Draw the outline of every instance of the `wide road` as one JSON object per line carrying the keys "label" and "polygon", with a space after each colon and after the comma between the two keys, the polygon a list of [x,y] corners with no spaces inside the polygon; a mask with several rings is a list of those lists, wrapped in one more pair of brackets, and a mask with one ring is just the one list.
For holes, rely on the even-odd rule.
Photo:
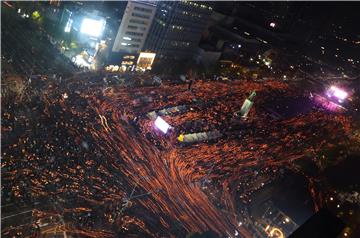
{"label": "wide road", "polygon": [[[11,103],[4,106],[2,128],[9,128],[6,133],[16,133],[19,140],[3,147],[2,184],[4,199],[13,202],[21,201],[28,202],[51,196],[56,198],[61,209],[41,211],[42,216],[61,215],[64,219],[66,232],[89,237],[111,237],[134,234],[144,237],[157,237],[175,235],[184,236],[190,232],[213,230],[220,235],[251,237],[245,226],[239,226],[239,221],[246,218],[237,213],[239,194],[246,196],[256,188],[250,189],[252,181],[257,181],[257,174],[263,173],[262,179],[272,177],[272,168],[291,167],[293,161],[300,159],[314,159],[318,151],[338,143],[347,144],[352,127],[351,119],[344,115],[331,115],[324,111],[317,110],[285,120],[270,120],[262,109],[265,102],[275,97],[297,97],[296,92],[283,83],[275,81],[264,82],[241,81],[228,83],[199,81],[195,82],[192,93],[186,90],[186,85],[165,84],[159,87],[114,88],[106,90],[100,75],[87,73],[75,75],[61,83],[48,79],[41,90],[42,94],[12,108]],[[202,119],[206,123],[192,130],[202,130],[206,127],[225,130],[237,121],[232,116],[241,106],[242,102],[253,89],[258,92],[257,101],[238,137],[232,136],[213,142],[208,142],[182,147],[174,139],[180,128],[185,130],[184,123]],[[193,109],[179,114],[164,116],[165,120],[175,127],[174,135],[165,136],[156,132],[152,121],[145,116],[147,112],[185,104]],[[321,204],[321,192],[310,186],[316,206]],[[205,192],[201,185],[204,178],[210,182],[213,190]],[[13,131],[14,123],[23,125],[22,130]],[[200,98],[204,103],[210,102],[207,107],[197,106]],[[139,118],[135,124],[135,117]]]}

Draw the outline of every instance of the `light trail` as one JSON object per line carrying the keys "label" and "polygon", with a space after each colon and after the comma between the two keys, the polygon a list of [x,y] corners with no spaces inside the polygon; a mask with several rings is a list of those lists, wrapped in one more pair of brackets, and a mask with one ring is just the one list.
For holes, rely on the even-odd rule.
{"label": "light trail", "polygon": [[[168,231],[174,227],[174,222],[181,224],[181,229],[190,232],[213,230],[220,235],[232,234],[236,229],[242,237],[252,237],[245,226],[238,227],[238,220],[236,198],[238,183],[254,178],[254,170],[273,168],[291,167],[291,163],[304,158],[304,153],[315,154],[320,150],[317,146],[325,147],[338,142],[340,137],[346,143],[348,133],[352,132],[351,119],[343,115],[330,116],[322,112],[313,112],[286,120],[270,121],[264,115],[261,105],[269,98],[281,96],[291,96],[295,92],[283,83],[270,81],[262,84],[253,82],[242,83],[196,82],[193,88],[195,93],[189,93],[186,89],[186,85],[164,85],[160,87],[135,88],[129,89],[117,88],[102,90],[102,85],[95,84],[87,88],[74,80],[71,89],[82,89],[80,94],[69,93],[69,99],[65,101],[57,98],[64,92],[47,91],[47,96],[42,99],[48,111],[46,115],[46,133],[54,135],[44,142],[43,137],[28,139],[28,135],[23,135],[11,150],[16,151],[27,159],[24,169],[11,170],[3,172],[3,182],[8,183],[22,179],[16,174],[23,173],[30,178],[32,196],[37,197],[47,196],[51,194],[63,197],[63,215],[75,214],[75,218],[68,218],[68,223],[82,224],[82,214],[90,214],[91,218],[83,218],[92,221],[95,213],[106,230],[114,229],[114,224],[120,231],[141,230],[145,236],[157,237],[172,235]],[[187,130],[186,122],[204,119],[199,128],[227,130],[234,127],[226,136],[215,143],[200,143],[181,148],[169,136],[155,135],[152,129],[153,122],[144,116],[147,112],[170,107],[176,105],[187,105],[194,109],[178,114],[163,117],[178,130]],[[259,99],[249,115],[249,120],[241,123],[239,129],[234,128],[239,121],[233,115],[249,92],[257,90]],[[73,232],[90,237],[103,235],[84,225],[72,228]],[[147,196],[133,196],[124,212],[119,215],[123,201],[133,188],[132,194],[146,194]],[[205,178],[213,183],[209,185],[214,191],[203,192],[201,181]],[[19,162],[6,155],[4,159],[6,166]],[[20,187],[13,187],[13,193],[22,196],[24,192]],[[26,169],[26,165],[38,169],[42,173]],[[71,196],[75,196],[77,200],[72,203],[67,200]],[[196,103],[195,99],[200,99],[209,104]],[[58,156],[56,160],[49,158],[47,154]],[[321,195],[314,195],[317,205]],[[40,149],[47,153],[37,153],[35,148]],[[250,187],[243,191],[250,192],[255,189]],[[208,192],[215,192],[215,196],[210,196]],[[54,188],[49,181],[55,181]],[[217,206],[215,201],[219,201],[221,207]],[[138,186],[134,190],[134,180]],[[80,108],[84,101],[87,105]],[[134,118],[138,118],[134,127]],[[113,233],[104,234],[112,237]],[[316,186],[312,186],[316,192]]]}

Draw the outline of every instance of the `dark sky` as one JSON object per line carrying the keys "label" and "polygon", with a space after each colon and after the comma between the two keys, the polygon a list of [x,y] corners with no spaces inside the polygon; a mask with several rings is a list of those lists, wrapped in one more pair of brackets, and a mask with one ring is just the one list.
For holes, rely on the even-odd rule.
{"label": "dark sky", "polygon": [[[229,15],[232,11],[234,15],[239,17],[250,18],[251,21],[260,23],[267,21],[263,18],[268,18],[278,13],[290,16],[302,17],[305,20],[309,21],[313,24],[332,24],[332,23],[344,25],[344,29],[360,34],[360,29],[359,25],[360,19],[360,2],[341,1],[335,2],[238,2],[231,1],[227,2],[216,2],[214,8],[214,9]],[[249,13],[248,9],[253,9],[253,13]],[[238,9],[235,13],[234,9]]]}

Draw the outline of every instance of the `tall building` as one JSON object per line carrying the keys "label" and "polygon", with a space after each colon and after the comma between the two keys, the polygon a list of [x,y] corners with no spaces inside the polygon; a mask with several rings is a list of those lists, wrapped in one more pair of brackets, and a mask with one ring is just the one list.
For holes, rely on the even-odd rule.
{"label": "tall building", "polygon": [[144,48],[144,50],[155,52],[157,54],[156,58],[168,58],[177,59],[192,58],[196,52],[202,34],[207,25],[212,9],[209,5],[202,2],[178,1],[167,1],[163,2],[158,2],[157,4],[155,16],[148,35]]}
{"label": "tall building", "polygon": [[156,5],[150,2],[140,1],[128,1],[127,5],[123,16],[112,48],[112,52],[119,52],[128,53],[132,54],[139,53],[143,47],[145,40],[147,36],[155,13]]}

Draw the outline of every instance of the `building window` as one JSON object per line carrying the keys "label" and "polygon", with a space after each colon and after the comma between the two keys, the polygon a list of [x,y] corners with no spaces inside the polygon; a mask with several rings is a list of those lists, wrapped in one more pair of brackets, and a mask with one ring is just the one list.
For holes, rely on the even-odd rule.
{"label": "building window", "polygon": [[[123,40],[134,42],[141,42],[141,39],[136,38],[132,38],[125,36],[127,37],[123,37]],[[124,43],[124,45],[127,45],[127,43]]]}
{"label": "building window", "polygon": [[129,25],[128,24],[128,28],[131,29],[136,30],[138,27],[137,26]]}
{"label": "building window", "polygon": [[179,30],[183,30],[184,28],[182,26],[172,25],[171,28],[174,29]]}
{"label": "building window", "polygon": [[132,16],[146,19],[150,19],[150,16],[148,15],[136,13],[132,13]]}
{"label": "building window", "polygon": [[129,23],[130,22],[131,23],[135,23],[143,25],[147,25],[147,22],[146,22],[142,20],[134,19],[130,19]]}
{"label": "building window", "polygon": [[143,36],[143,33],[134,32],[130,32],[128,31],[124,34],[135,36]]}
{"label": "building window", "polygon": [[127,55],[122,58],[124,59],[135,59],[135,56],[129,55]]}
{"label": "building window", "polygon": [[141,42],[141,39],[133,38],[132,41],[135,42]]}
{"label": "building window", "polygon": [[159,19],[155,20],[162,26],[164,27],[166,25],[165,22]]}
{"label": "building window", "polygon": [[139,7],[134,7],[135,10],[144,12],[151,13],[152,11],[152,9],[150,9]]}
{"label": "building window", "polygon": [[172,46],[183,47],[188,47],[190,46],[190,42],[175,41],[171,41],[170,43]]}
{"label": "building window", "polygon": [[136,48],[140,47],[139,46],[139,44],[128,44],[127,47]]}

